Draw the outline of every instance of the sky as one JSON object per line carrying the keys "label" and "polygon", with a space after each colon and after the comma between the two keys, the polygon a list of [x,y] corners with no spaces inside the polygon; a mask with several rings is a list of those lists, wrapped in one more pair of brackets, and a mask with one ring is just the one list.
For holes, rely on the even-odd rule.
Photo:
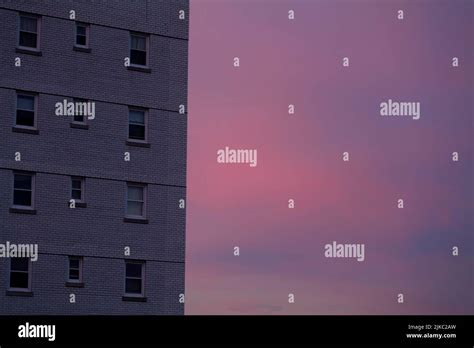
{"label": "sky", "polygon": [[[224,0],[191,0],[190,16],[186,260],[186,314],[474,314],[473,263],[473,99],[473,23],[474,1],[434,1]],[[420,119],[380,116],[380,103],[388,100],[420,103]],[[324,246],[333,242],[365,244],[365,259],[361,263],[352,258],[325,258]],[[226,147],[237,149],[256,149],[258,165],[217,163],[217,151]],[[342,57],[349,57],[349,67],[342,67]],[[459,67],[452,67],[452,57],[459,57]],[[288,114],[288,104],[295,105],[295,114]],[[459,247],[459,256],[452,256],[452,246]],[[459,152],[459,162],[451,160],[454,151]],[[404,199],[404,209],[397,208],[398,199]],[[294,209],[287,208],[289,198],[295,201]],[[294,20],[288,20],[288,10],[295,12]],[[396,18],[400,9],[404,11],[403,21]],[[234,67],[234,56],[240,59],[240,67]],[[234,246],[239,246],[240,256],[234,256]],[[349,161],[343,161],[343,152],[349,152]],[[403,294],[404,303],[398,303],[398,294]],[[289,303],[289,294],[294,294],[294,303]]]}

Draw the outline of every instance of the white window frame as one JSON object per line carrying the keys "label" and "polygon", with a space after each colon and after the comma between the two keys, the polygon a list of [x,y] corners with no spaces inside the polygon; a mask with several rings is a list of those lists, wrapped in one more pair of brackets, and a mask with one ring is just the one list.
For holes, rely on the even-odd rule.
{"label": "white window frame", "polygon": [[[136,297],[140,298],[145,297],[145,277],[146,271],[145,273],[146,262],[142,261],[129,260],[125,260],[125,267],[124,288],[124,296],[129,297]],[[141,266],[141,293],[140,294],[134,293],[127,293],[126,291],[126,287],[127,279],[140,279],[140,278],[132,277],[127,277],[127,264],[140,264]]]}
{"label": "white window frame", "polygon": [[[145,220],[147,215],[147,186],[148,185],[139,183],[127,182],[126,187],[126,200],[125,204],[126,214],[125,214],[127,218],[137,219],[141,219]],[[143,204],[142,207],[142,215],[134,215],[128,214],[128,204],[129,200],[128,195],[129,187],[139,187],[143,189],[143,201],[137,201],[133,200],[132,202],[140,202]]]}
{"label": "white window frame", "polygon": [[[75,25],[75,29],[74,46],[84,48],[89,48],[90,41],[89,36],[90,38],[90,24],[82,22],[77,22],[76,20]],[[77,31],[78,26],[82,26],[85,27],[86,31],[86,43],[85,45],[81,45],[77,43],[77,38],[78,34]]]}
{"label": "white window frame", "polygon": [[[149,110],[144,108],[133,107],[129,107],[128,112],[127,133],[127,139],[129,142],[144,143],[148,143],[148,116]],[[144,114],[144,139],[138,139],[130,138],[130,129],[129,131],[130,123],[130,112],[133,112],[131,111],[139,112],[143,112]]]}
{"label": "white window frame", "polygon": [[[134,67],[138,67],[147,68],[149,67],[150,45],[150,35],[146,33],[134,32],[131,31],[129,35],[129,42],[130,66]],[[145,38],[146,52],[145,50],[146,56],[146,65],[136,64],[132,63],[131,51],[132,49],[132,36],[136,36],[143,37]]]}
{"label": "white window frame", "polygon": [[[76,103],[84,103],[88,104],[90,101],[91,100],[77,98],[73,98],[72,101],[74,104],[74,114],[76,111]],[[83,117],[83,121],[81,122],[74,119],[75,116],[73,116],[71,123],[81,125],[87,125],[87,121],[88,117],[87,115],[82,115]],[[79,46],[77,47],[81,47],[83,46]]]}
{"label": "white window frame", "polygon": [[[38,94],[30,92],[16,91],[15,108],[15,117],[14,126],[15,128],[32,129],[37,130],[38,100]],[[17,124],[18,119],[17,118],[17,111],[19,110],[28,111],[32,111],[30,110],[18,109],[18,96],[24,96],[33,97],[34,99],[34,111],[33,109],[34,117],[34,124],[33,126],[29,126],[21,125]]]}
{"label": "white window frame", "polygon": [[[81,256],[74,256],[70,255],[69,257],[68,255],[68,265],[67,282],[72,283],[82,283],[83,281],[83,257]],[[75,259],[79,261],[79,279],[71,279],[70,276],[71,265],[70,264],[71,259]]]}
{"label": "white window frame", "polygon": [[[77,202],[81,203],[85,203],[85,178],[76,176],[71,176],[71,199],[74,199],[76,203]],[[73,180],[79,180],[81,183],[81,199],[79,200],[72,197],[72,191],[78,189],[74,189],[72,183],[73,185]]]}
{"label": "white window frame", "polygon": [[[35,206],[35,173],[28,172],[14,171],[13,172],[13,177],[12,204],[12,208],[21,209],[25,209],[34,210]],[[15,176],[17,175],[26,175],[31,177],[31,206],[17,205],[14,204],[15,186]],[[27,190],[21,189],[17,189],[21,191],[25,191]]]}
{"label": "white window frame", "polygon": [[[8,288],[11,292],[12,291],[31,292],[32,278],[32,263],[30,258],[27,258],[28,262],[28,272],[27,270],[28,276],[28,288],[21,288],[11,287],[11,282],[12,264],[12,260],[15,258],[10,258],[10,263],[8,283]],[[13,272],[22,273],[26,273],[23,271],[15,271]]]}
{"label": "white window frame", "polygon": [[[18,18],[18,27],[17,36],[18,34],[17,41],[17,47],[25,50],[36,51],[36,52],[40,51],[41,45],[41,23],[42,17],[38,15],[20,12]],[[26,17],[33,18],[37,20],[36,32],[35,34],[37,35],[36,46],[35,48],[31,47],[25,46],[20,45],[20,33],[24,30],[21,30],[21,17]],[[32,33],[34,32],[30,32],[28,33]]]}

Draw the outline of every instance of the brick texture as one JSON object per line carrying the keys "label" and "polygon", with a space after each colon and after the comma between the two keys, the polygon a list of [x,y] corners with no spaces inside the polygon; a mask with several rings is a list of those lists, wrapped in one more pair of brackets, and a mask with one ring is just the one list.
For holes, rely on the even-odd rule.
{"label": "brick texture", "polygon": [[[179,302],[179,294],[184,293],[185,232],[185,209],[179,209],[179,199],[186,199],[186,156],[187,114],[177,113],[180,104],[187,104],[188,1],[45,1],[5,1],[0,1],[0,20],[3,29],[0,35],[0,111],[0,243],[38,243],[40,256],[37,261],[32,263],[32,297],[7,296],[9,281],[9,259],[0,259],[0,314],[184,314],[184,305]],[[14,169],[35,172],[35,215],[10,213]],[[12,132],[16,108],[16,89],[38,93],[38,135]],[[41,56],[17,53],[18,11],[41,14]],[[95,101],[95,119],[88,121],[89,129],[70,128],[71,117],[55,115],[55,103],[75,97]],[[122,62],[129,54],[129,30],[150,33],[150,73],[127,70]],[[125,258],[146,261],[145,302],[123,302],[125,275]],[[126,185],[129,181],[147,184],[147,224],[125,223]],[[148,108],[148,130],[149,148],[133,147],[126,144],[129,106]],[[78,20],[90,24],[90,53],[73,51],[75,23],[68,19],[69,9],[74,9]],[[68,255],[84,256],[84,288],[70,288],[65,286],[68,269]],[[86,208],[69,209],[71,176],[84,176]],[[179,9],[185,10],[186,20],[178,20]],[[131,247],[131,257],[124,257],[125,246]],[[70,293],[76,294],[76,304],[69,303]],[[14,161],[14,152],[20,152],[22,161]],[[125,151],[130,152],[131,162],[123,160]],[[21,57],[21,67],[15,67],[15,57]]]}

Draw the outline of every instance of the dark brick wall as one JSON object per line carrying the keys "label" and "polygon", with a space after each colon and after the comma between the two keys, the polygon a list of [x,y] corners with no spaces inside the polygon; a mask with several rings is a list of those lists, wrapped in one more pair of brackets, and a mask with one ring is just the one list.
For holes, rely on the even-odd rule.
{"label": "dark brick wall", "polygon": [[[7,296],[9,260],[0,258],[0,314],[184,314],[184,305],[179,303],[179,294],[184,293],[185,209],[179,209],[179,199],[186,199],[186,151],[187,115],[177,113],[179,103],[187,105],[187,80],[188,20],[178,20],[178,11],[183,8],[189,18],[188,1],[0,1],[0,49],[0,243],[39,243],[39,260],[32,264],[32,297]],[[13,170],[28,170],[36,173],[36,215],[11,214]],[[146,303],[122,302],[124,289],[124,246],[131,247],[131,259],[146,260]],[[42,15],[41,56],[16,53],[18,17],[18,10]],[[38,135],[11,132],[15,117],[16,89],[38,92]],[[95,119],[88,121],[89,130],[70,128],[71,118],[54,115],[54,104],[70,97],[84,98],[96,102]],[[124,223],[126,181],[147,183],[147,224]],[[129,55],[129,30],[150,33],[150,73],[127,70],[123,64],[123,58]],[[126,146],[128,127],[128,105],[149,108],[148,129],[149,148]],[[73,51],[75,22],[67,19],[69,9],[74,9],[78,20],[91,23],[90,53]],[[67,288],[65,284],[67,272],[67,255],[84,255],[84,288]],[[71,175],[86,177],[86,208],[69,209]],[[69,293],[76,293],[76,304],[69,304]],[[14,67],[15,57],[22,57],[22,67]],[[126,150],[132,155],[129,163],[122,159]],[[14,161],[14,152],[21,152],[22,162]]]}
{"label": "dark brick wall", "polygon": [[[130,31],[96,25],[90,25],[90,53],[78,52],[73,50],[75,28],[75,21],[42,16],[41,44],[42,58],[14,52],[17,44],[18,11],[2,10],[0,0],[0,23],[2,23],[2,32],[0,36],[0,46],[2,50],[0,57],[0,76],[2,76],[2,86],[30,90],[40,89],[44,93],[49,93],[108,102],[113,102],[167,110],[178,111],[180,104],[186,104],[187,82],[187,49],[188,41],[154,35],[150,35],[150,50],[149,54],[151,74],[128,70],[124,65],[124,58],[130,56]],[[22,68],[14,68],[15,57],[22,57]]]}
{"label": "dark brick wall", "polygon": [[[177,290],[183,287],[182,281],[183,277],[176,276],[182,273],[182,266],[178,264],[169,264],[147,261],[146,266],[146,275],[145,294],[148,302],[122,302],[125,268],[123,260],[84,257],[84,288],[71,288],[65,287],[67,257],[59,255],[40,255],[39,259],[32,266],[33,275],[32,284],[33,297],[1,296],[0,308],[3,314],[31,314],[64,315],[104,314],[117,315],[175,315],[183,313],[183,304],[180,305]],[[0,262],[0,280],[3,285],[8,281],[8,260]],[[69,294],[75,294],[77,303],[69,303]]]}
{"label": "dark brick wall", "polygon": [[[0,0],[0,7],[39,14],[68,19],[70,10],[75,10],[76,14],[76,20],[86,22],[131,30],[176,37],[184,39],[188,39],[189,17],[189,0]],[[184,10],[186,14],[185,20],[179,20],[178,15],[180,10]]]}
{"label": "dark brick wall", "polygon": [[[148,126],[148,136],[151,148],[132,147],[125,144],[128,134],[128,106],[119,104],[96,102],[96,116],[94,120],[89,120],[89,130],[70,128],[71,117],[63,116],[56,116],[54,106],[56,102],[62,101],[65,97],[38,94],[38,135],[12,133],[12,127],[15,121],[16,95],[15,90],[0,87],[0,105],[2,116],[0,120],[0,147],[2,155],[0,159],[0,167],[42,171],[74,175],[100,177],[160,184],[185,186],[186,150],[186,115],[153,109],[149,109]],[[14,153],[17,151],[21,152],[23,161],[19,163],[14,161]],[[129,152],[131,157],[130,162],[124,161],[124,152]]]}

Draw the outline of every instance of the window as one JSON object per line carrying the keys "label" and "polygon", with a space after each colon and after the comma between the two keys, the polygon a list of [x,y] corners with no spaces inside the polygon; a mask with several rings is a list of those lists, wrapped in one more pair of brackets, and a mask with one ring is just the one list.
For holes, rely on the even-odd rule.
{"label": "window", "polygon": [[13,205],[18,207],[25,208],[25,207],[29,208],[33,208],[34,188],[34,178],[33,174],[25,173],[14,173],[14,184],[13,201]]}
{"label": "window", "polygon": [[73,98],[74,109],[73,116],[70,125],[71,128],[86,129],[86,131],[89,127],[88,123],[88,119],[93,119],[95,116],[95,106],[94,102],[91,102],[85,99]]}
{"label": "window", "polygon": [[82,178],[76,177],[72,177],[71,180],[71,198],[78,202],[84,202],[84,179]]}
{"label": "window", "polygon": [[71,256],[69,258],[69,267],[68,278],[68,282],[75,282],[79,283],[82,282],[82,273],[83,257]]}
{"label": "window", "polygon": [[19,47],[30,49],[39,50],[39,26],[40,20],[37,16],[22,14],[20,16]]}
{"label": "window", "polygon": [[84,99],[80,99],[74,98],[73,102],[75,106],[73,120],[74,123],[85,124],[86,122],[86,115],[88,111],[88,101]]}
{"label": "window", "polygon": [[149,38],[146,34],[131,33],[130,36],[131,40],[130,47],[130,64],[134,65],[147,66],[148,64],[148,56],[147,54]]}
{"label": "window", "polygon": [[84,115],[80,115],[75,113],[73,118],[73,122],[78,123],[85,124],[85,117]]}
{"label": "window", "polygon": [[10,289],[14,290],[27,291],[31,290],[30,266],[30,258],[11,258],[10,269]]}
{"label": "window", "polygon": [[89,46],[89,26],[88,24],[80,23],[76,23],[76,35],[75,44],[76,46],[87,47]]}
{"label": "window", "polygon": [[36,98],[34,95],[21,93],[17,92],[17,99],[16,122],[16,126],[23,127],[31,128],[35,128],[36,124],[35,114],[36,104]]}
{"label": "window", "polygon": [[144,275],[145,263],[137,261],[126,261],[125,266],[126,266],[125,273],[125,294],[129,296],[135,296],[144,297]]}
{"label": "window", "polygon": [[128,136],[130,140],[137,141],[146,141],[147,134],[146,129],[146,123],[147,113],[145,110],[131,109],[129,111],[129,127]]}
{"label": "window", "polygon": [[145,218],[145,212],[146,188],[144,185],[136,184],[127,184],[127,206],[126,215],[130,217],[139,218]]}
{"label": "window", "polygon": [[78,123],[86,123],[86,118],[85,116],[78,113],[74,113],[74,115],[73,122]]}

